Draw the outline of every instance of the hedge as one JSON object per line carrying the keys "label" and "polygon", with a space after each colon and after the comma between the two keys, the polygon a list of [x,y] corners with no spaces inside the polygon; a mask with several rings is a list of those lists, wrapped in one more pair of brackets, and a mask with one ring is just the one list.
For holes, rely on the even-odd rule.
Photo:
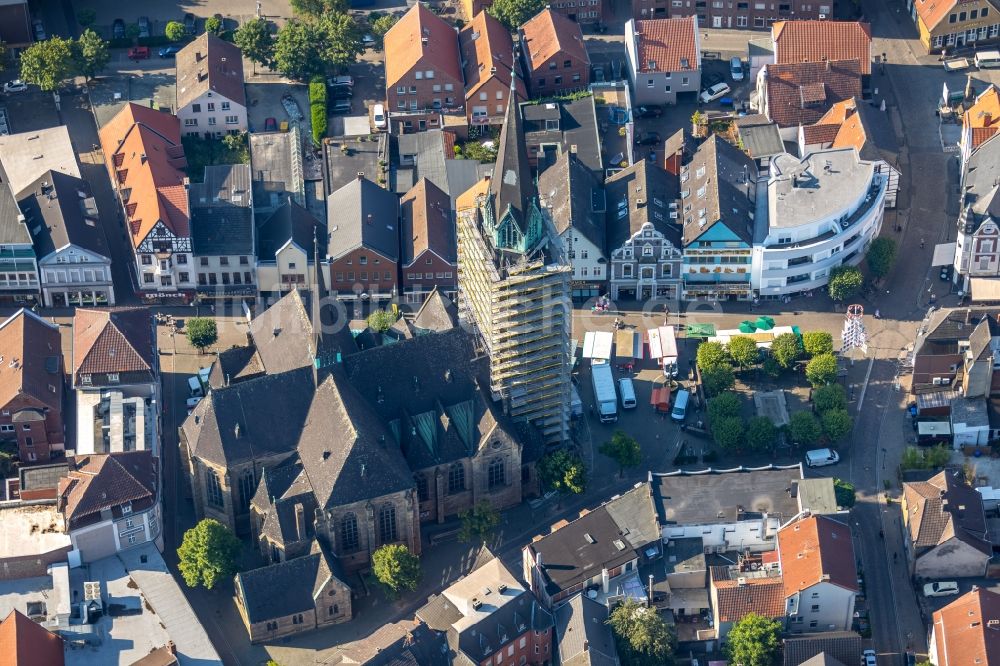
{"label": "hedge", "polygon": [[322,76],[315,76],[310,80],[309,87],[309,99],[311,104],[319,102],[325,104],[327,101],[327,91],[324,79]]}
{"label": "hedge", "polygon": [[326,136],[328,119],[327,116],[327,92],[325,82],[323,76],[315,76],[310,80],[309,87],[309,95],[312,131],[313,144],[318,147],[322,145],[322,139]]}

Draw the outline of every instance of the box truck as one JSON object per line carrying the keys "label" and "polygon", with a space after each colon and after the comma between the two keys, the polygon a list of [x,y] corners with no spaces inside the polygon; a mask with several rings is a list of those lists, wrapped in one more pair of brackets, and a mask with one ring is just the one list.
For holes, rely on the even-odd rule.
{"label": "box truck", "polygon": [[592,379],[597,411],[602,423],[616,422],[618,418],[618,404],[616,388],[610,364],[606,363],[592,365]]}

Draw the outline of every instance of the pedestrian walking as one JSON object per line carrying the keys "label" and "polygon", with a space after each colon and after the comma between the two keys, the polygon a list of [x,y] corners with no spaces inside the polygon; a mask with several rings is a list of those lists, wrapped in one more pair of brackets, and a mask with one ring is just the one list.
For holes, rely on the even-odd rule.
{"label": "pedestrian walking", "polygon": [[920,248],[923,249],[924,249],[925,245],[925,242],[923,238],[920,241]]}
{"label": "pedestrian walking", "polygon": [[880,319],[880,312],[877,308],[874,314],[875,319]]}

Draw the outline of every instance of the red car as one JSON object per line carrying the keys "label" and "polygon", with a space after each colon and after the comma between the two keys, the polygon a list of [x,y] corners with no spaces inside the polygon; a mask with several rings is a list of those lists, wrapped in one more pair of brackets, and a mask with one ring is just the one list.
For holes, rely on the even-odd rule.
{"label": "red car", "polygon": [[269,132],[277,131],[277,122],[274,117],[270,117],[265,119],[265,126],[264,131]]}
{"label": "red car", "polygon": [[136,61],[142,59],[146,59],[150,58],[150,52],[148,47],[138,46],[140,47],[132,47],[128,49],[127,56],[130,60]]}

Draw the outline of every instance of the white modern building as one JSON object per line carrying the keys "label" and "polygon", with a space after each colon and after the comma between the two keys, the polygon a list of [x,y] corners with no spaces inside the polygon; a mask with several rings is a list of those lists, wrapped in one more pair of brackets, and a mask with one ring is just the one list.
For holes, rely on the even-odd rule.
{"label": "white modern building", "polygon": [[802,159],[786,154],[776,157],[772,162],[768,181],[757,183],[757,199],[751,275],[751,286],[761,298],[780,297],[809,291],[826,285],[831,270],[845,264],[856,265],[862,260],[868,244],[879,234],[883,219],[888,178],[884,173],[879,173],[874,162],[860,159],[854,148],[813,152]]}

